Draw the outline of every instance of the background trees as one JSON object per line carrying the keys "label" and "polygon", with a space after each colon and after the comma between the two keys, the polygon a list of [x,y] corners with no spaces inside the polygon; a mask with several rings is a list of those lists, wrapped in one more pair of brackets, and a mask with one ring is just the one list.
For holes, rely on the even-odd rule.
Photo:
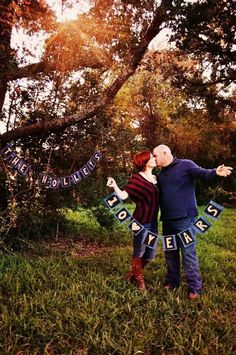
{"label": "background trees", "polygon": [[[132,169],[132,154],[141,149],[152,149],[154,145],[164,142],[172,147],[174,154],[192,159],[202,165],[212,167],[224,162],[232,165],[235,160],[235,118],[234,114],[235,88],[233,81],[235,77],[235,49],[233,45],[235,28],[235,17],[233,9],[233,0],[184,1],[135,1],[113,0],[88,2],[90,8],[75,20],[58,24],[55,14],[46,1],[6,0],[1,2],[0,21],[0,99],[2,130],[0,140],[1,146],[13,139],[21,155],[32,166],[28,178],[20,178],[1,161],[1,203],[4,221],[19,227],[33,205],[35,215],[46,221],[61,206],[72,206],[78,203],[88,206],[98,203],[106,193],[105,182],[107,176],[113,174],[122,185]],[[38,183],[39,173],[43,171],[60,176],[67,175],[82,166],[96,149],[103,151],[104,159],[88,180],[66,191],[53,191],[42,189]],[[32,44],[36,33],[45,40],[42,52],[24,45],[19,50],[12,40],[16,30],[26,31]],[[164,50],[148,49],[150,43],[164,28],[170,28],[172,34]],[[64,8],[70,5],[81,6],[79,1],[57,1]],[[234,182],[232,177],[224,186],[229,190],[233,189]]]}

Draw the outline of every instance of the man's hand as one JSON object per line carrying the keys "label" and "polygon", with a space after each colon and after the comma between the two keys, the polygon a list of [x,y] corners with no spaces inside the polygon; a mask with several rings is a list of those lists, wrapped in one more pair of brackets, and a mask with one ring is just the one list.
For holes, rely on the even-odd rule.
{"label": "man's hand", "polygon": [[230,175],[233,169],[232,167],[228,167],[223,165],[225,164],[221,165],[218,168],[217,166],[216,173],[218,176],[222,176],[226,177]]}

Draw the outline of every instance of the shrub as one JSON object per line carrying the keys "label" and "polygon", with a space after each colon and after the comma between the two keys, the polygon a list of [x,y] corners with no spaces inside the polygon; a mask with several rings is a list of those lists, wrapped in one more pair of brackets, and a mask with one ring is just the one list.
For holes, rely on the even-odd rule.
{"label": "shrub", "polygon": [[100,225],[100,226],[105,228],[110,231],[114,229],[114,227],[117,223],[114,216],[113,215],[105,206],[101,205],[94,207],[92,209],[93,214]]}

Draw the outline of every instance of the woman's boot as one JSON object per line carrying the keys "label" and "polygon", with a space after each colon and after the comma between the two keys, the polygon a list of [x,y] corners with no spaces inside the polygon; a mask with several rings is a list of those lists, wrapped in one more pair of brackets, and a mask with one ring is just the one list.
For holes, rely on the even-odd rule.
{"label": "woman's boot", "polygon": [[142,290],[146,290],[144,279],[142,271],[142,258],[140,257],[136,257],[138,258],[132,258],[131,262],[133,273],[139,289]]}
{"label": "woman's boot", "polygon": [[[135,279],[134,272],[133,274],[132,262],[132,258],[131,260],[130,271],[127,272],[124,276],[125,281],[129,283],[133,282]],[[149,260],[143,259],[142,260],[142,270],[149,262]]]}

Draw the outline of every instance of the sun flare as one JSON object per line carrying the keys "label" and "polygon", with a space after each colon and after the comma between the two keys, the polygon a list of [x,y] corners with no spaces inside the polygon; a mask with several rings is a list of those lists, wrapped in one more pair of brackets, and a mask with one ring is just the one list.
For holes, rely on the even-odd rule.
{"label": "sun flare", "polygon": [[47,3],[52,9],[55,13],[58,21],[61,22],[65,22],[73,20],[76,20],[79,14],[84,13],[89,11],[90,7],[89,1],[85,0],[73,0],[71,1],[71,5],[70,7],[62,4],[65,3],[61,0],[46,0]]}

